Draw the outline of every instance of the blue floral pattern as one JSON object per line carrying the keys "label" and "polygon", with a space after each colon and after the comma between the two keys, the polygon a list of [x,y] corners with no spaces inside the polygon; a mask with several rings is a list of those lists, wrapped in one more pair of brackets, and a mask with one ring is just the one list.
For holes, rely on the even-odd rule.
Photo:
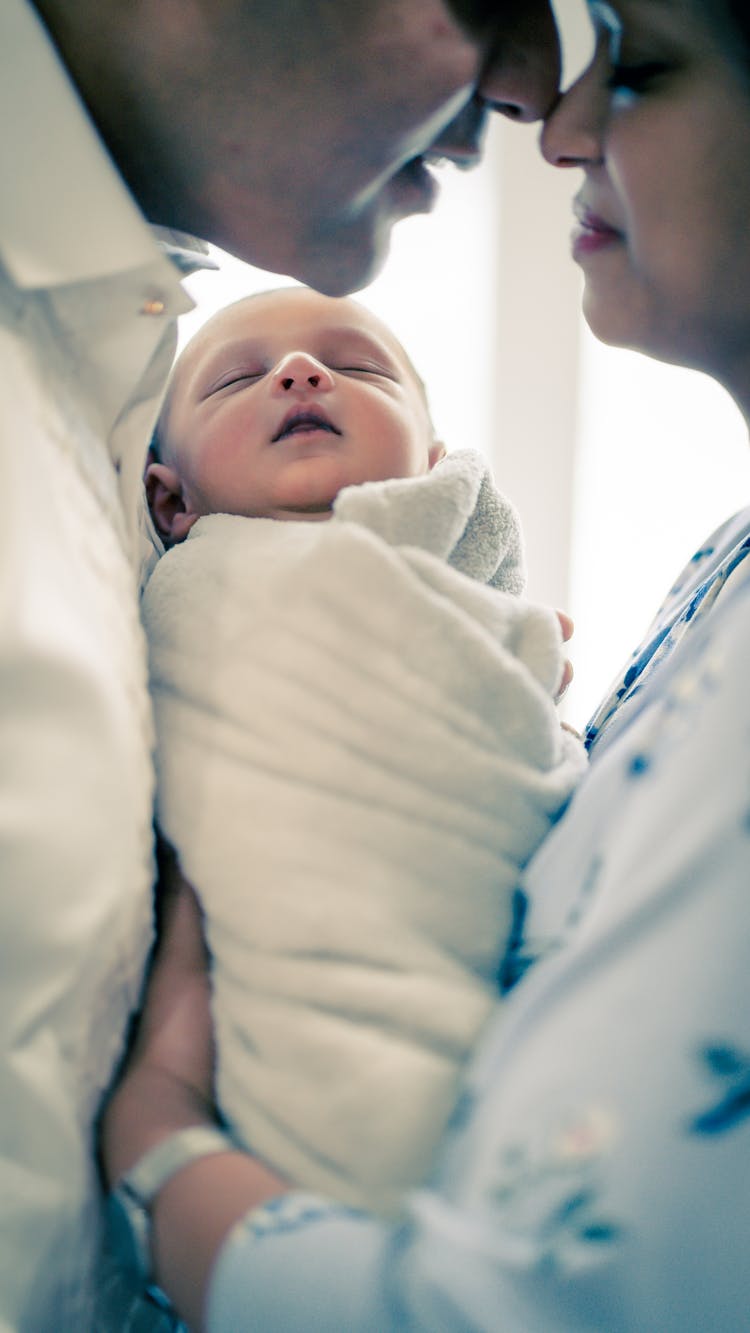
{"label": "blue floral pattern", "polygon": [[717,1086],[718,1101],[695,1117],[691,1124],[692,1132],[705,1135],[715,1135],[733,1128],[750,1113],[750,1055],[728,1044],[709,1044],[701,1051],[701,1060],[707,1072]]}
{"label": "blue floral pattern", "polygon": [[[333,1250],[322,1219],[265,1231],[262,1245],[245,1230],[224,1280],[226,1318],[210,1324],[211,1333],[237,1333],[233,1311],[255,1308],[264,1292],[265,1333],[307,1333],[312,1279],[331,1328],[358,1333],[499,1333],[540,1332],[675,1333],[747,1328],[750,1300],[750,675],[750,510],[727,523],[691,560],[588,731],[593,763],[569,807],[526,868],[514,905],[512,936],[500,979],[503,999],[466,1076],[433,1177],[395,1233],[372,1219],[343,1218]],[[306,1261],[305,1282],[280,1286],[279,1273],[297,1272]]]}
{"label": "blue floral pattern", "polygon": [[728,528],[734,533],[738,525],[750,530],[750,511],[744,511],[730,524],[724,524],[710,540],[699,548],[676,581],[658,612],[643,642],[635,651],[625,670],[616,678],[612,687],[586,727],[584,739],[587,748],[591,753],[619,708],[641,688],[646,678],[674,649],[690,626],[698,623],[709,613],[737,567],[750,553],[750,533],[746,530],[726,551],[722,539]]}

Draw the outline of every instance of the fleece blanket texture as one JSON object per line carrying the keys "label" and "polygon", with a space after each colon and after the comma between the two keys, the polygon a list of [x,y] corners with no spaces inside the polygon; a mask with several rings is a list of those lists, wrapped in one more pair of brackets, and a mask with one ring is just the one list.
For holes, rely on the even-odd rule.
{"label": "fleece blanket texture", "polygon": [[158,739],[159,821],[202,899],[211,954],[219,1104],[238,1138],[295,1183],[389,1215],[396,1213],[405,1190],[423,1180],[454,1102],[461,1066],[496,1000],[495,978],[520,871],[567,801],[585,762],[580,744],[559,726],[553,699],[562,671],[561,635],[555,613],[522,601],[522,553],[516,515],[494,488],[481,458],[467,451],[451,455],[425,479],[371,483],[341,492],[330,522],[287,522],[215,514],[198,520],[187,541],[160,560],[144,597]]}

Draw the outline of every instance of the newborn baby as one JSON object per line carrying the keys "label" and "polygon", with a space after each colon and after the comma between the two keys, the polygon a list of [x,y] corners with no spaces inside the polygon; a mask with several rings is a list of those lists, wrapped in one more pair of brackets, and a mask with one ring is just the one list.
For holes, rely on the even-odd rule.
{"label": "newborn baby", "polygon": [[563,808],[585,764],[581,745],[559,725],[554,701],[563,675],[562,635],[556,613],[525,603],[517,518],[475,453],[446,454],[435,437],[422,383],[391,331],[359,304],[291,287],[237,302],[204,326],[175,366],[146,480],[152,516],[167,549],[144,594],[158,739],[159,821],[203,903],[212,970],[219,1103],[237,1138],[297,1184],[385,1214],[396,1214],[403,1192],[423,1179],[455,1100],[458,1073],[497,997],[495,979],[520,870]]}

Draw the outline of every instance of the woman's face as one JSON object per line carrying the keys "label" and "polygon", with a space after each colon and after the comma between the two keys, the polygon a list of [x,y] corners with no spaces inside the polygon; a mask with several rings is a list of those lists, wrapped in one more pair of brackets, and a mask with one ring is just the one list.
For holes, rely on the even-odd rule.
{"label": "woman's face", "polygon": [[585,274],[584,311],[594,333],[604,341],[635,348],[665,359],[703,368],[729,383],[750,361],[750,62],[720,0],[616,0],[612,5],[592,2],[589,6],[599,36],[593,62],[558,105],[542,131],[542,151],[551,164],[583,168],[583,182],[573,205],[577,220],[572,253]]}

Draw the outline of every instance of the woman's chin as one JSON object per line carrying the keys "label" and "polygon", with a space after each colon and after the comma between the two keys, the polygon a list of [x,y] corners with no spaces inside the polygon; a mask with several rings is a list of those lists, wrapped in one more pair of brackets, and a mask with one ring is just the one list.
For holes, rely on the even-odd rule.
{"label": "woman's chin", "polygon": [[615,294],[603,293],[587,286],[584,295],[582,309],[585,320],[591,332],[597,340],[607,345],[630,349],[646,350],[645,345],[649,340],[649,324],[642,309],[633,309],[633,302],[619,299]]}
{"label": "woman's chin", "polygon": [[623,304],[618,309],[612,302],[584,301],[583,314],[589,329],[598,341],[608,346],[636,352],[658,361],[673,365],[691,368],[716,375],[716,358],[711,356],[699,329],[693,326],[688,318],[682,318],[674,314],[669,318],[646,314],[641,307],[637,312]]}

